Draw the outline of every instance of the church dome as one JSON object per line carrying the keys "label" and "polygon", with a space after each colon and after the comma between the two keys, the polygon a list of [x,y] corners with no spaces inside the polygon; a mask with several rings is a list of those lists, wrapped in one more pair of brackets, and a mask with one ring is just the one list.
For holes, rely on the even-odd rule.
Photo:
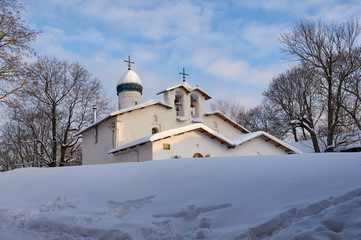
{"label": "church dome", "polygon": [[119,80],[117,86],[117,94],[118,94],[123,91],[137,91],[141,93],[142,93],[143,87],[142,88],[142,83],[139,77],[134,71],[130,70],[128,70]]}

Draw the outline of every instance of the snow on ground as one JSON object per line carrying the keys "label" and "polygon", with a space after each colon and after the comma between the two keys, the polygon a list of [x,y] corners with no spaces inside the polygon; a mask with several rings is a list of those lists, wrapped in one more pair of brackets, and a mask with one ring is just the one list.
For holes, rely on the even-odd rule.
{"label": "snow on ground", "polygon": [[177,159],[136,163],[128,163],[58,168],[29,168],[0,173],[0,239],[57,239],[61,240],[86,239],[230,239],[361,239],[361,153],[339,153],[337,154],[305,154],[281,156],[265,156],[195,159]]}

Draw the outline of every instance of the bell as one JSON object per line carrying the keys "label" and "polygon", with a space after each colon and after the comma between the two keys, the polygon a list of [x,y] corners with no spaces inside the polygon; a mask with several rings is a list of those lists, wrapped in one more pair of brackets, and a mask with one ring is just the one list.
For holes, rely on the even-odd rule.
{"label": "bell", "polygon": [[176,95],[178,96],[175,96],[175,103],[178,103],[180,99],[180,96]]}
{"label": "bell", "polygon": [[179,105],[176,106],[176,111],[177,111],[181,110],[179,109]]}
{"label": "bell", "polygon": [[195,107],[194,102],[195,101],[191,101],[190,107],[193,108]]}

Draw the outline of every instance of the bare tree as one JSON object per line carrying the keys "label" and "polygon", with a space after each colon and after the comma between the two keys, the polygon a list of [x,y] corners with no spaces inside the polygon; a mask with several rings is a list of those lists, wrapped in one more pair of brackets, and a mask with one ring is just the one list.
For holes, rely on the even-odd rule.
{"label": "bare tree", "polygon": [[326,133],[327,137],[327,151],[333,151],[334,146],[335,135],[339,130],[343,114],[341,110],[345,92],[343,87],[345,83],[354,73],[360,69],[360,47],[357,43],[357,39],[360,34],[361,29],[358,20],[352,18],[345,23],[341,24],[334,22],[330,24],[325,24],[320,21],[316,23],[308,20],[303,20],[298,24],[289,32],[281,34],[280,41],[282,44],[282,50],[291,58],[299,61],[315,69],[320,74],[315,79],[323,90],[322,92],[326,99],[327,125]]}
{"label": "bare tree", "polygon": [[344,90],[346,93],[345,97],[342,103],[342,107],[347,113],[350,117],[358,130],[361,131],[361,68],[360,70],[354,73],[351,77],[347,79],[344,86]]}
{"label": "bare tree", "polygon": [[317,127],[323,115],[325,107],[323,98],[320,91],[320,87],[314,79],[317,78],[317,74],[315,70],[303,64],[292,68],[285,73],[282,73],[272,79],[267,90],[263,93],[266,99],[271,102],[274,108],[279,109],[284,120],[287,123],[291,126],[292,133],[296,142],[299,140],[297,128],[300,128],[300,132],[303,140],[311,138],[312,140],[315,152],[320,152],[318,140],[318,129]]}
{"label": "bare tree", "polygon": [[18,93],[27,81],[27,78],[23,76],[24,68],[22,61],[23,57],[34,53],[33,49],[30,47],[30,43],[34,40],[37,34],[34,30],[26,27],[20,13],[24,10],[24,6],[17,0],[0,0],[0,103],[11,104],[10,96]]}
{"label": "bare tree", "polygon": [[29,65],[27,74],[29,78],[25,95],[18,98],[18,107],[10,110],[10,115],[13,127],[21,128],[23,132],[14,132],[7,128],[7,131],[3,131],[2,138],[4,140],[12,142],[23,149],[31,148],[31,151],[13,151],[19,162],[26,164],[35,163],[40,163],[46,166],[61,166],[74,161],[79,160],[79,153],[81,150],[81,144],[80,135],[75,134],[86,125],[92,123],[92,108],[96,105],[99,109],[98,114],[110,111],[110,102],[103,92],[100,82],[89,73],[83,66],[78,63],[70,63],[53,58],[45,57],[39,57],[35,63]]}
{"label": "bare tree", "polygon": [[212,111],[221,111],[221,112],[235,121],[239,121],[240,118],[242,118],[246,111],[244,106],[234,100],[224,99],[217,99],[216,102],[212,103],[211,103],[210,107]]}
{"label": "bare tree", "polygon": [[264,100],[261,104],[246,111],[244,115],[243,119],[240,119],[240,123],[244,126],[251,131],[264,131],[278,138],[283,139],[285,138],[290,127],[288,123],[284,121],[281,115],[282,112],[273,105],[268,101]]}

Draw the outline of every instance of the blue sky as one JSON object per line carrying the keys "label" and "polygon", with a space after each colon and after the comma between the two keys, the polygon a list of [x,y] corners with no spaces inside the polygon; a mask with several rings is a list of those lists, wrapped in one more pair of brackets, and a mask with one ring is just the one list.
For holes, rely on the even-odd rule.
{"label": "blue sky", "polygon": [[304,18],[316,20],[344,22],[352,16],[359,17],[361,12],[361,0],[304,0],[300,1],[272,0],[260,0],[244,1],[240,0],[218,1],[185,0],[181,1],[147,0],[120,1],[108,0],[24,0],[27,11],[24,16],[27,24],[41,33],[33,45],[38,55],[47,55],[82,63],[88,70],[102,82],[109,96],[116,98],[116,84],[121,75],[127,71],[127,65],[123,61],[129,54],[136,64],[132,68],[139,76],[143,83],[143,101],[155,98],[156,92],[182,82],[182,76],[178,74],[184,66],[189,76],[186,80],[192,85],[198,85],[215,99],[230,99],[238,101],[247,107],[258,105],[262,98],[262,93],[273,76],[286,70],[289,65],[279,51],[280,45],[278,41],[279,34],[290,30],[295,23]]}

